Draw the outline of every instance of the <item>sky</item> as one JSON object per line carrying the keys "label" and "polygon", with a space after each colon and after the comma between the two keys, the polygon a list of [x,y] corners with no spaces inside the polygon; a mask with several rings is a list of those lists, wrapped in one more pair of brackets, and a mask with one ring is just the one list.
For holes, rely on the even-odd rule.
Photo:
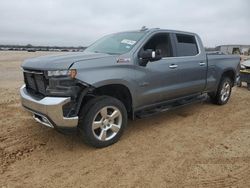
{"label": "sky", "polygon": [[137,30],[144,26],[151,28],[158,28],[188,31],[198,33],[201,37],[205,46],[212,47],[223,44],[246,44],[250,45],[250,0],[244,0],[170,0],[91,0],[28,0],[0,0],[0,44],[17,44],[24,45],[28,44],[37,45],[81,46],[88,46],[99,38],[107,34],[129,30]]}

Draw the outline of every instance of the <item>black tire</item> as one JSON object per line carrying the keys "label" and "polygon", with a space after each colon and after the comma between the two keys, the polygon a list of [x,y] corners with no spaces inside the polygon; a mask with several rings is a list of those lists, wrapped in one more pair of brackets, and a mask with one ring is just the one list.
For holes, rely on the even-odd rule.
{"label": "black tire", "polygon": [[[232,86],[233,84],[231,79],[227,77],[222,77],[222,78],[218,87],[217,93],[209,93],[209,95],[211,99],[211,100],[214,104],[223,105],[227,103],[230,98],[231,94]],[[223,92],[222,94],[223,87],[226,85],[224,84],[228,84],[229,87],[228,94],[223,97]]]}
{"label": "black tire", "polygon": [[250,92],[250,83],[247,83],[247,88]]}
{"label": "black tire", "polygon": [[238,87],[242,87],[242,82],[240,80],[237,84]]}
{"label": "black tire", "polygon": [[[81,136],[85,142],[87,144],[97,148],[101,148],[106,147],[113,144],[117,142],[122,135],[123,132],[127,124],[127,112],[125,107],[123,103],[117,99],[112,97],[106,96],[101,96],[92,99],[87,102],[83,107],[80,112],[79,117],[79,122],[78,127],[80,131]],[[119,130],[116,132],[110,127],[111,125],[110,121],[109,123],[105,122],[106,118],[103,118],[101,112],[99,112],[103,109],[107,109],[107,114],[106,114],[107,119],[114,111],[118,111],[119,112],[119,116],[122,120],[119,119]],[[102,122],[100,127],[93,130],[94,128],[94,121],[98,118],[102,118],[98,121]],[[102,131],[105,132],[105,136],[107,136],[106,140],[101,140],[102,134],[103,136]],[[96,137],[98,133],[100,133],[100,137]],[[108,139],[108,135],[110,135],[110,139]],[[113,121],[117,121],[117,119],[113,120]],[[113,112],[111,111],[115,109]],[[106,123],[106,125],[103,124]],[[112,123],[115,124],[114,122]],[[108,130],[105,129],[107,128]]]}

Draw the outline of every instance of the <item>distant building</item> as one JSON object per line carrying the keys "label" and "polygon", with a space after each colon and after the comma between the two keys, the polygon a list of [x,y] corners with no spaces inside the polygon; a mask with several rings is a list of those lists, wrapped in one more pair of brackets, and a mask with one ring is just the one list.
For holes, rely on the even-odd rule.
{"label": "distant building", "polygon": [[217,51],[221,51],[222,53],[229,54],[237,54],[250,55],[250,45],[220,45],[222,46],[218,46],[215,48]]}

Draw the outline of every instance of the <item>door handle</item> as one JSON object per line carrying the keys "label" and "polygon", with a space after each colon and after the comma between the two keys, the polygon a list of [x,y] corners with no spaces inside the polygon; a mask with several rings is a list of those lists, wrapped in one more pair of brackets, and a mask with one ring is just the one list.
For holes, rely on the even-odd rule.
{"label": "door handle", "polygon": [[206,65],[206,63],[204,62],[200,62],[199,65],[202,66]]}
{"label": "door handle", "polygon": [[140,83],[139,86],[142,87],[148,86],[150,84],[147,82],[142,82],[144,83]]}
{"label": "door handle", "polygon": [[175,64],[171,64],[169,67],[169,68],[174,69],[178,67],[179,66]]}

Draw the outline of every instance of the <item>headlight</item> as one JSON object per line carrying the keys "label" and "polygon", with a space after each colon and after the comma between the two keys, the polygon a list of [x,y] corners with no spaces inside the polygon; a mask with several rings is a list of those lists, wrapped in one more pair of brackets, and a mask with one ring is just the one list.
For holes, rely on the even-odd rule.
{"label": "headlight", "polygon": [[71,70],[60,70],[52,71],[48,71],[48,76],[51,77],[59,77],[68,76],[72,78],[75,78],[77,73],[78,72],[74,69],[69,69]]}
{"label": "headlight", "polygon": [[246,66],[241,64],[241,69],[246,69]]}

